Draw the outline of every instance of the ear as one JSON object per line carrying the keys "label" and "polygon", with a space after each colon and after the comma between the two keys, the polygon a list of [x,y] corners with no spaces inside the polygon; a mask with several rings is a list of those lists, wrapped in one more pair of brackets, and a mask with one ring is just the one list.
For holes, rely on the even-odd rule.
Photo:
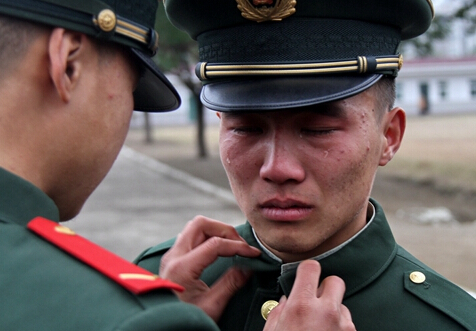
{"label": "ear", "polygon": [[398,150],[401,144],[403,137],[405,129],[406,123],[406,116],[404,111],[402,108],[396,107],[389,112],[385,114],[383,118],[381,123],[383,130],[383,148],[379,164],[381,166],[385,166],[393,157]]}
{"label": "ear", "polygon": [[51,33],[48,46],[50,70],[50,75],[53,82],[60,97],[63,102],[69,102],[71,96],[71,92],[78,80],[81,67],[77,59],[78,53],[84,41],[84,36],[80,33],[68,31],[62,28],[55,28]]}

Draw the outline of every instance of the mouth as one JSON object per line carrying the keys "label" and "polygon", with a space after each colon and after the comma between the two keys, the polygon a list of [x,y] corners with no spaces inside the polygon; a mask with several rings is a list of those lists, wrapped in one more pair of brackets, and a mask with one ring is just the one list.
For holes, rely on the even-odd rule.
{"label": "mouth", "polygon": [[296,200],[291,199],[281,200],[277,199],[273,199],[265,202],[259,205],[259,209],[264,217],[270,220],[277,221],[282,221],[286,222],[303,220],[309,216],[313,209],[313,206],[303,202]]}

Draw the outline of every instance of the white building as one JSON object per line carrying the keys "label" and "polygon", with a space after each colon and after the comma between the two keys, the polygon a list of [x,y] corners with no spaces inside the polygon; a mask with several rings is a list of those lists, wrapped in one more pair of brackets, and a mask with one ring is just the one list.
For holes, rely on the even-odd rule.
{"label": "white building", "polygon": [[405,61],[397,79],[397,105],[402,107],[410,116],[427,112],[431,114],[454,113],[469,112],[476,111],[476,56],[471,58],[449,59],[417,59]]}

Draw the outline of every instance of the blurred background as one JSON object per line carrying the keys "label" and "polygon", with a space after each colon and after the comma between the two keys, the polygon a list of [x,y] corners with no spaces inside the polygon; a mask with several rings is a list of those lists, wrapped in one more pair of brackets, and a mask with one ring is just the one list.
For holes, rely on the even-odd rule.
{"label": "blurred background", "polygon": [[[418,38],[401,44],[401,52],[404,56],[404,64],[397,79],[397,104],[407,111],[407,127],[403,145],[392,162],[379,170],[372,194],[384,207],[398,242],[428,265],[468,290],[476,291],[476,127],[476,0],[433,0],[436,16],[428,32]],[[198,214],[203,214],[234,225],[242,223],[244,218],[234,202],[218,154],[218,119],[215,113],[203,107],[199,100],[200,83],[193,73],[198,56],[196,43],[184,33],[174,28],[165,17],[162,2],[159,2],[159,18],[156,29],[159,33],[159,50],[155,60],[176,87],[182,98],[182,105],[177,111],[157,114],[134,113],[126,144],[111,172],[86,204],[81,215],[68,224],[82,235],[130,260],[146,248],[176,235],[188,220]]]}

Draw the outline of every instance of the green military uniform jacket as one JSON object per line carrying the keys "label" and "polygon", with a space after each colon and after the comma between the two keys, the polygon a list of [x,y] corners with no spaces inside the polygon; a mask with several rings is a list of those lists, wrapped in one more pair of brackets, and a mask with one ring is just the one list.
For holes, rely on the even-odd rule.
{"label": "green military uniform jacket", "polygon": [[[0,168],[0,330],[35,330],[40,331],[79,330],[84,331],[111,330],[217,330],[216,325],[197,307],[180,302],[169,289],[152,289],[140,294],[135,294],[101,272],[77,259],[26,228],[37,215],[58,222],[59,216],[57,208],[51,199],[30,183]],[[135,268],[141,268],[123,261]]]}
{"label": "green military uniform jacket", "polygon": [[[372,200],[376,210],[374,218],[358,236],[336,251],[330,252],[317,258],[322,266],[322,278],[332,275],[337,275],[345,281],[346,291],[343,303],[351,312],[357,331],[424,331],[476,330],[476,300],[464,291],[435,272],[412,256],[395,242],[382,208]],[[218,325],[223,330],[262,330],[265,323],[260,311],[263,304],[270,299],[278,301],[282,294],[288,296],[294,283],[296,265],[283,265],[263,252],[260,258],[252,259],[242,257],[220,258],[203,273],[203,280],[208,284],[212,284],[228,268],[233,265],[241,265],[254,271],[252,278],[244,288],[239,291],[229,303]],[[141,266],[157,273],[161,257],[172,244],[171,240],[148,250],[135,260]],[[248,223],[237,228],[241,236],[252,246],[260,247],[253,234],[252,229]]]}

